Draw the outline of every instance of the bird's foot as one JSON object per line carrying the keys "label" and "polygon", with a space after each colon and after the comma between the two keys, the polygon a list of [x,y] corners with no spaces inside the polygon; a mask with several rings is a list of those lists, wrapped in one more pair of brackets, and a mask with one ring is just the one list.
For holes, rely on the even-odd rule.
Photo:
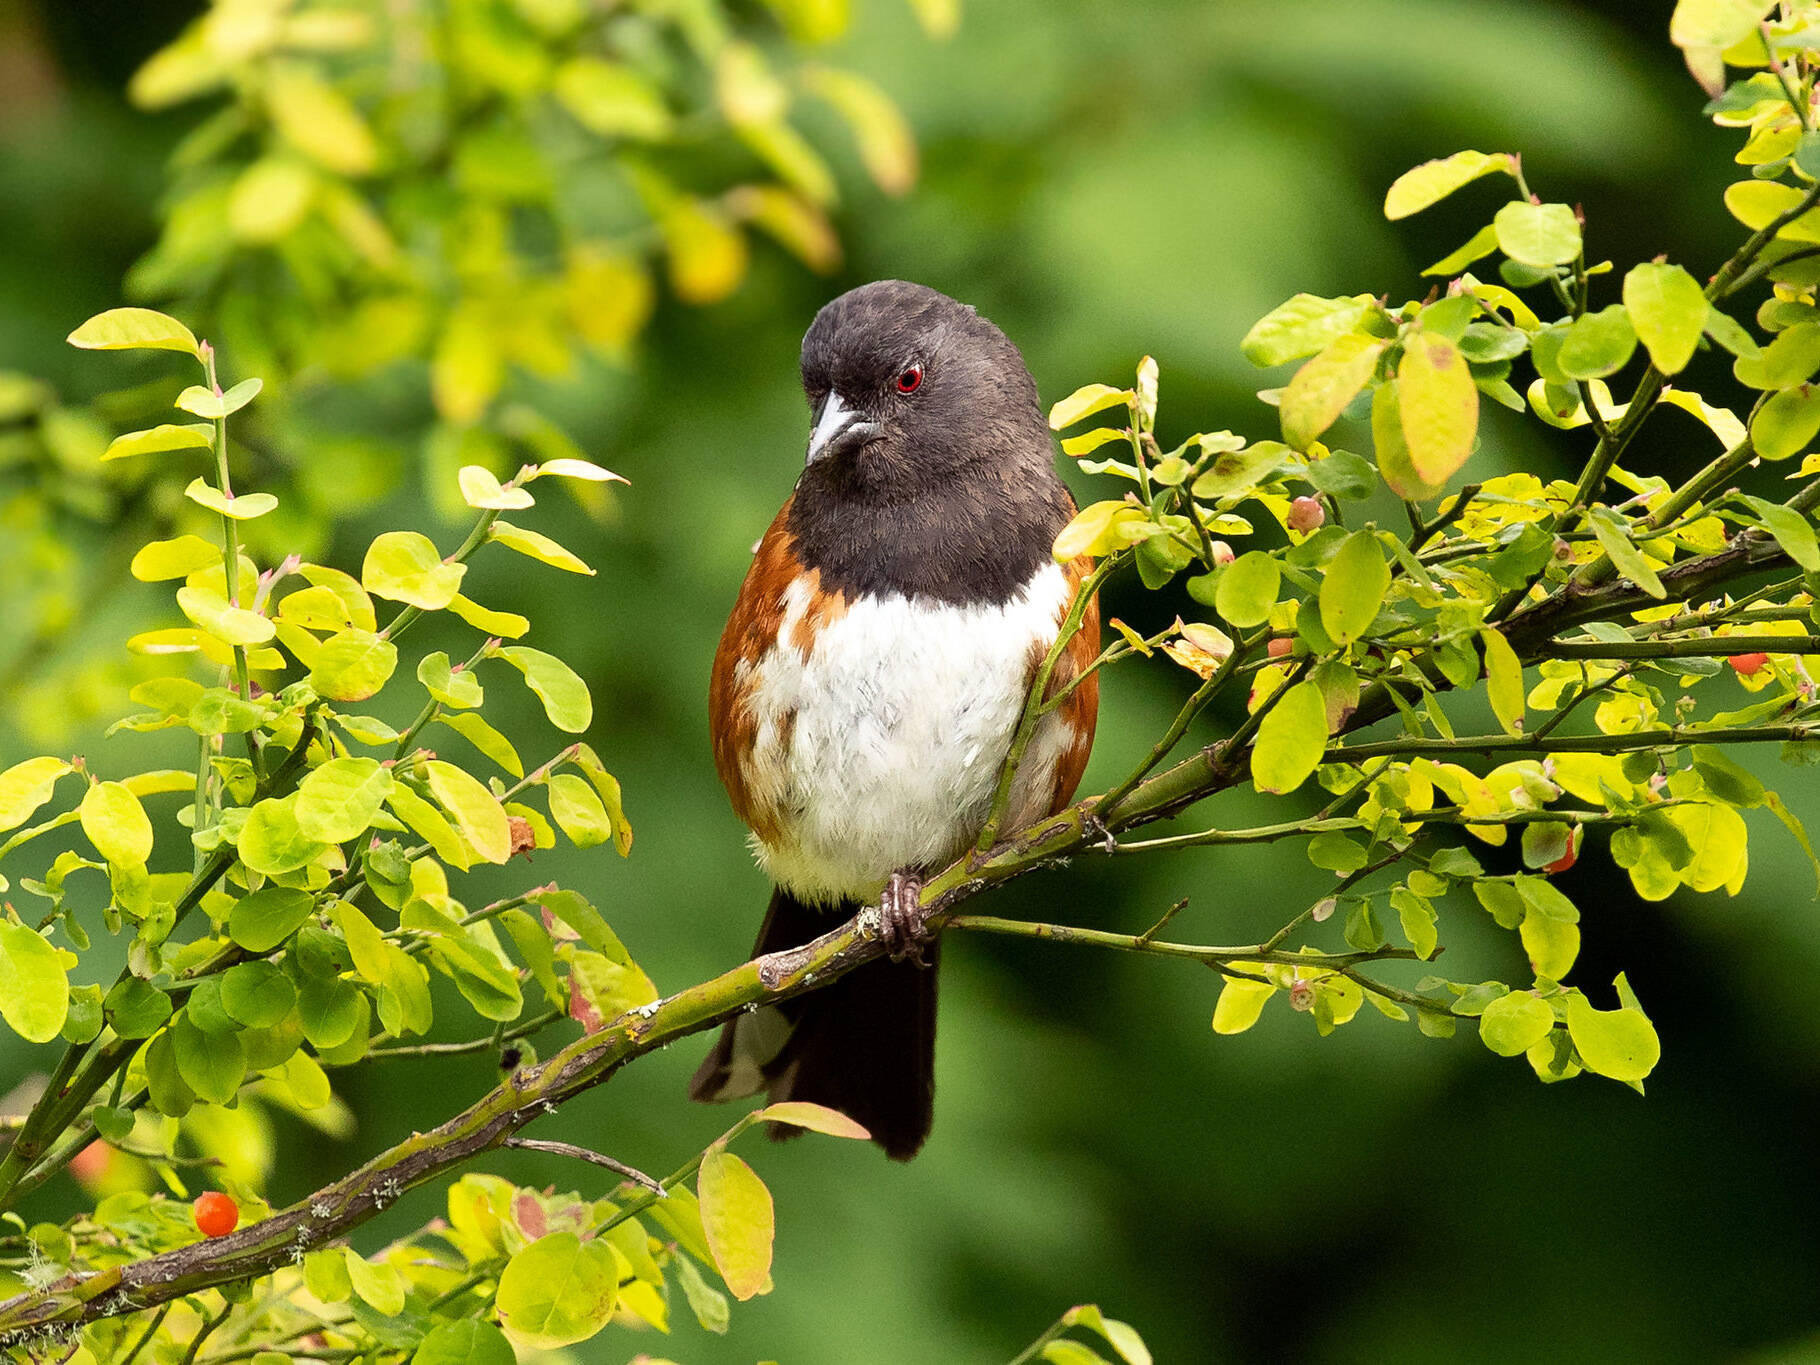
{"label": "bird's foot", "polygon": [[920,873],[901,869],[891,874],[882,893],[879,908],[879,933],[892,961],[912,960],[919,965],[928,965],[925,952],[934,937],[929,931],[920,901],[923,880]]}

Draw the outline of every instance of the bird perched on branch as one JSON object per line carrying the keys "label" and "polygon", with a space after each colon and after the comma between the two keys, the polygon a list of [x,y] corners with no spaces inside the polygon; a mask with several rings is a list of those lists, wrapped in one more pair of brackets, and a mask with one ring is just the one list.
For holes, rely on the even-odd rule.
{"label": "bird perched on branch", "polygon": [[[1054,563],[1051,546],[1076,509],[1054,468],[1050,433],[1021,353],[992,322],[945,295],[914,283],[884,280],[849,291],[821,309],[804,338],[800,374],[812,415],[805,469],[757,549],[714,658],[709,708],[716,768],[775,888],[755,953],[800,947],[864,905],[877,904],[890,959],[866,964],[820,990],[729,1022],[690,1086],[694,1099],[721,1100],[756,1094],[825,1104],[854,1118],[892,1158],[909,1159],[921,1146],[932,1124],[937,945],[929,939],[919,904],[922,876],[951,862],[980,837],[1032,683],[1090,565]],[[1089,675],[1034,725],[1004,811],[1006,829],[1059,810],[1070,800],[1087,761],[1097,717],[1097,676]],[[1059,695],[1099,654],[1098,606],[1091,605],[1052,671],[1047,696]]]}

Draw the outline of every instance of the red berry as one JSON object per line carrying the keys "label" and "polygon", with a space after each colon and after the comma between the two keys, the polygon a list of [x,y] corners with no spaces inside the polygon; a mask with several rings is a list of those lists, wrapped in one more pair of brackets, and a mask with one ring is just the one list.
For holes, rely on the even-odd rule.
{"label": "red berry", "polygon": [[1769,655],[1763,652],[1755,652],[1730,656],[1728,662],[1741,677],[1753,676],[1768,663]]}
{"label": "red berry", "polygon": [[220,1237],[231,1233],[238,1224],[239,1212],[236,1202],[227,1194],[215,1191],[204,1192],[195,1200],[193,1208],[194,1221],[199,1231],[207,1237]]}
{"label": "red berry", "polygon": [[1292,640],[1286,637],[1271,638],[1267,645],[1267,652],[1269,657],[1276,658],[1286,657],[1293,652],[1294,645]]}
{"label": "red berry", "polygon": [[78,1182],[86,1186],[100,1179],[106,1172],[111,1160],[111,1150],[105,1142],[97,1140],[90,1143],[70,1160],[67,1169]]}
{"label": "red berry", "polygon": [[1319,500],[1313,497],[1303,496],[1293,500],[1285,522],[1290,529],[1302,532],[1311,531],[1321,526],[1325,520],[1325,511]]}

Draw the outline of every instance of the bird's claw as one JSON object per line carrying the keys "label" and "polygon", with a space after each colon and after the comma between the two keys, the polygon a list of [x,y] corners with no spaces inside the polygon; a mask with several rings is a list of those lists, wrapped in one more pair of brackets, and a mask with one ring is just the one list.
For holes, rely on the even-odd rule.
{"label": "bird's claw", "polygon": [[925,913],[920,904],[922,877],[914,872],[899,871],[892,873],[883,890],[879,906],[879,935],[892,961],[910,960],[927,967],[926,949],[934,939],[927,926]]}

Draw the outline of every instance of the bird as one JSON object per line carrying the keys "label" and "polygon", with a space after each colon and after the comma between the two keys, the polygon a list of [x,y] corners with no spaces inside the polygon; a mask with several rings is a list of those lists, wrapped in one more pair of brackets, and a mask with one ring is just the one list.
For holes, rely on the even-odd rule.
{"label": "bird", "polygon": [[[754,956],[800,947],[866,906],[879,906],[879,932],[891,951],[819,989],[727,1022],[689,1087],[694,1100],[719,1101],[755,1095],[817,1103],[847,1114],[893,1159],[910,1160],[933,1124],[937,956],[917,906],[923,879],[964,853],[980,836],[1029,691],[1092,562],[1056,563],[1052,546],[1077,509],[1055,468],[1052,440],[1027,363],[1006,334],[974,309],[922,284],[886,279],[846,291],[818,311],[801,344],[801,381],[811,414],[805,462],[792,492],[757,545],[714,657],[708,705],[715,767],[773,890]],[[1058,812],[1071,800],[1091,751],[1098,711],[1099,608],[1092,601],[1052,669],[1045,699],[1061,699],[1035,723],[1005,811],[1006,829]]]}

